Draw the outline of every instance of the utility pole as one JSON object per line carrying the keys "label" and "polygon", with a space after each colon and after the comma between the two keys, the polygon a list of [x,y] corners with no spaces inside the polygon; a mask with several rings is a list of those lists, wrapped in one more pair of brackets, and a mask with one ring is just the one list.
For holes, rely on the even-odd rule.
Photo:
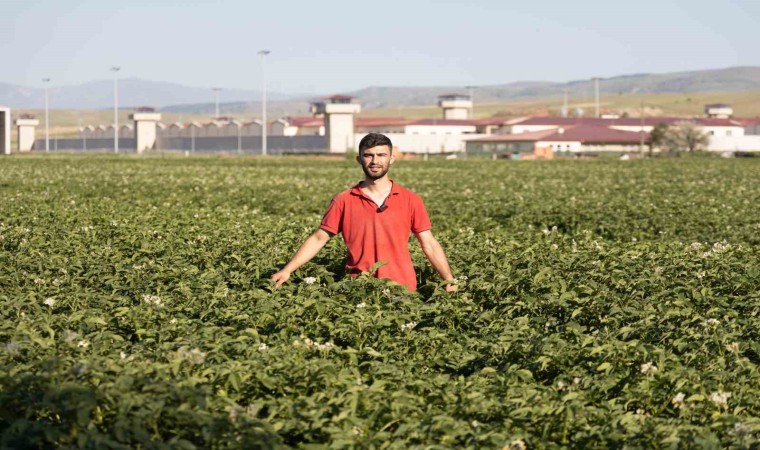
{"label": "utility pole", "polygon": [[595,117],[599,118],[600,117],[599,104],[599,82],[600,78],[598,77],[594,77],[593,80],[595,84]]}
{"label": "utility pole", "polygon": [[114,72],[114,153],[119,153],[119,135],[118,112],[118,72],[121,68],[117,66],[113,66],[110,70]]}
{"label": "utility pole", "polygon": [[50,78],[43,78],[42,80],[45,85],[44,91],[45,99],[45,151],[49,153],[49,114],[48,91],[48,85],[51,80]]}
{"label": "utility pole", "polygon": [[471,107],[470,117],[471,119],[475,119],[475,106],[474,91],[477,87],[478,86],[471,85],[470,86],[466,86],[469,92],[470,101],[472,106]]}
{"label": "utility pole", "polygon": [[567,117],[568,115],[568,91],[569,90],[565,89],[563,91],[564,95],[564,99],[562,113],[562,117]]}
{"label": "utility pole", "polygon": [[642,99],[641,101],[640,112],[640,157],[643,158],[644,156],[644,122],[645,124],[644,115],[644,103]]}
{"label": "utility pole", "polygon": [[215,87],[211,89],[214,91],[215,103],[215,114],[214,119],[218,119],[220,117],[219,100],[219,93],[222,89],[218,87]]}
{"label": "utility pole", "polygon": [[266,156],[267,152],[267,120],[266,97],[266,83],[265,60],[266,55],[272,53],[268,50],[260,50],[257,54],[261,56],[262,68],[262,79],[261,83],[262,97],[262,155]]}

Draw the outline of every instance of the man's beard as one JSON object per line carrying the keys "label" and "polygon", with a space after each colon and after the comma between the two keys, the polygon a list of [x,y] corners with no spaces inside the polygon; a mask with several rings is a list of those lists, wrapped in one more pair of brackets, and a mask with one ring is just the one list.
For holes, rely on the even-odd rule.
{"label": "man's beard", "polygon": [[374,173],[370,171],[368,166],[366,166],[362,165],[363,172],[366,174],[364,175],[369,179],[373,180],[377,180],[385,176],[387,173],[390,167],[390,165],[386,166],[384,169],[379,172]]}

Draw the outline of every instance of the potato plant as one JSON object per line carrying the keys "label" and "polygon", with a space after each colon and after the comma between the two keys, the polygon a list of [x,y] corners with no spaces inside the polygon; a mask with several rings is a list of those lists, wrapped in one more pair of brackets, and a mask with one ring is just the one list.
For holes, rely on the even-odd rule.
{"label": "potato plant", "polygon": [[371,276],[344,277],[345,247],[338,237],[279,290],[268,279],[285,262],[316,225],[331,196],[361,179],[356,163],[310,159],[158,158],[58,156],[7,158],[0,163],[0,315],[0,447],[5,448],[438,448],[757,448],[760,429],[760,161],[715,160],[499,162],[473,161],[399,161],[392,170],[393,178],[424,197],[435,229],[461,285],[458,293],[446,294],[414,241],[410,242],[421,288],[414,294]]}

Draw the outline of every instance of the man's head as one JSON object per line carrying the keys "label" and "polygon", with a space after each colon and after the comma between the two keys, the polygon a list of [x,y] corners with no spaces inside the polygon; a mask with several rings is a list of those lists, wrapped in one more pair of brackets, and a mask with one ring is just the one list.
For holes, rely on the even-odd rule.
{"label": "man's head", "polygon": [[359,154],[356,159],[361,165],[366,177],[369,179],[376,180],[384,177],[395,160],[392,151],[392,142],[387,136],[377,133],[370,133],[361,140],[359,146]]}

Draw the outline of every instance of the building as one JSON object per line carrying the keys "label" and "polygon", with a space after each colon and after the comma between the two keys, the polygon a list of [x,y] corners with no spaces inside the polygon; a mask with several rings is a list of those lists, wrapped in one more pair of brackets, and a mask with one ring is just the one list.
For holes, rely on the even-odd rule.
{"label": "building", "polygon": [[622,131],[599,125],[575,124],[563,127],[511,134],[494,135],[466,140],[466,149],[467,153],[489,153],[499,155],[541,155],[549,159],[556,153],[576,154],[598,154],[606,152],[621,153],[631,153],[641,151],[642,145],[647,143],[649,136],[640,132]]}
{"label": "building", "polygon": [[[460,153],[465,151],[510,152],[542,151],[579,153],[622,152],[638,151],[641,133],[649,134],[657,124],[676,126],[684,122],[693,123],[711,139],[709,149],[719,151],[746,151],[757,146],[757,140],[751,137],[760,135],[760,119],[733,119],[729,104],[713,104],[704,106],[706,117],[687,118],[673,117],[629,118],[611,114],[600,117],[536,117],[471,119],[472,101],[468,95],[448,94],[438,97],[443,118],[409,119],[398,117],[356,117],[362,108],[352,96],[334,95],[315,100],[311,106],[312,116],[284,117],[266,124],[273,145],[285,145],[281,150],[288,151],[298,146],[293,139],[303,141],[301,149],[311,151],[323,144],[326,152],[342,153],[357,149],[359,141],[371,132],[387,134],[398,150],[405,153]],[[250,149],[258,145],[258,141],[246,138],[262,136],[263,125],[260,119],[243,123],[227,117],[219,117],[207,123],[173,124],[156,124],[157,148],[161,148],[161,138],[220,139],[216,144],[208,143],[208,148],[245,147]],[[113,126],[89,126],[81,128],[82,138],[113,137]],[[136,135],[132,124],[126,124],[120,128],[120,136],[124,138]],[[170,145],[184,145],[177,139]],[[236,136],[235,142],[223,139]],[[324,144],[320,143],[318,137],[324,138]]]}
{"label": "building", "polygon": [[733,115],[733,110],[731,106],[727,104],[721,103],[716,103],[712,104],[706,104],[704,107],[704,113],[706,117],[713,118],[731,118]]}
{"label": "building", "polygon": [[443,119],[448,120],[464,120],[469,119],[472,114],[473,103],[471,97],[467,95],[459,94],[453,93],[455,94],[445,94],[438,97],[438,104],[442,109],[443,115]]}

